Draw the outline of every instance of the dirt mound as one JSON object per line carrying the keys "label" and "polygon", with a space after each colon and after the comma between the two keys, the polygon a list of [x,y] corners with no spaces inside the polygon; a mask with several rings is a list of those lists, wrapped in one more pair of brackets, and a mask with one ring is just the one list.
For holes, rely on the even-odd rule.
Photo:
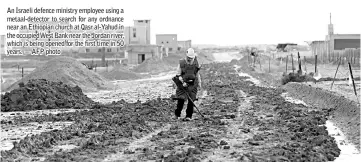
{"label": "dirt mound", "polygon": [[240,65],[240,61],[236,59],[232,59],[230,62],[231,65]]}
{"label": "dirt mound", "polygon": [[38,79],[36,80],[31,80],[26,84],[20,83],[20,87],[9,92],[6,92],[5,95],[1,95],[1,111],[5,112],[10,111],[40,110],[45,109],[72,108],[79,108],[90,107],[94,103],[91,99],[84,95],[80,87],[79,86],[71,87],[61,82],[56,82],[48,81],[44,79]]}
{"label": "dirt mound", "polygon": [[71,86],[75,86],[77,85],[82,88],[83,91],[93,91],[101,89],[106,89],[112,86],[109,82],[98,74],[88,69],[83,65],[75,59],[70,57],[65,57],[61,56],[63,57],[58,57],[51,60],[46,63],[41,67],[37,68],[31,73],[9,87],[6,91],[9,91],[19,87],[18,85],[21,81],[25,83],[32,79],[45,79],[49,81],[53,81],[55,82],[60,81]]}
{"label": "dirt mound", "polygon": [[313,78],[311,73],[306,75],[301,75],[297,73],[289,73],[288,75],[284,74],[283,75],[281,79],[282,86],[283,85],[284,85],[290,82],[302,82],[311,81],[315,82],[316,80]]}
{"label": "dirt mound", "polygon": [[105,78],[111,80],[128,80],[141,79],[146,77],[146,75],[144,75],[138,74],[122,67],[123,66],[115,66],[111,71],[102,73],[101,75]]}
{"label": "dirt mound", "polygon": [[335,93],[323,90],[318,88],[314,88],[309,86],[297,83],[292,83],[284,86],[285,89],[289,92],[291,96],[295,98],[300,99],[311,105],[315,105],[320,108],[325,109],[329,109],[333,110],[333,118],[329,119],[334,122],[335,122],[336,126],[340,128],[346,135],[351,142],[360,150],[360,111],[359,104]]}
{"label": "dirt mound", "polygon": [[139,73],[157,73],[162,72],[169,71],[175,68],[171,66],[158,58],[149,58],[139,65],[132,70],[133,71]]}

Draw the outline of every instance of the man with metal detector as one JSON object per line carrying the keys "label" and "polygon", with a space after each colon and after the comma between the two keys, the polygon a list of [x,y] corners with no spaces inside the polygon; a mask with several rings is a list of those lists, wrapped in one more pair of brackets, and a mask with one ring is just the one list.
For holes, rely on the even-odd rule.
{"label": "man with metal detector", "polygon": [[177,108],[175,111],[175,119],[179,119],[181,115],[181,112],[183,108],[185,100],[189,100],[188,101],[186,112],[186,116],[183,121],[188,121],[192,120],[193,109],[195,106],[193,101],[197,100],[196,99],[197,92],[201,89],[201,81],[200,74],[197,72],[200,70],[200,66],[197,59],[196,54],[192,48],[189,48],[186,53],[186,58],[179,60],[179,64],[177,72],[177,75],[172,79],[177,87],[176,92],[176,98],[174,99],[178,100],[177,104]]}

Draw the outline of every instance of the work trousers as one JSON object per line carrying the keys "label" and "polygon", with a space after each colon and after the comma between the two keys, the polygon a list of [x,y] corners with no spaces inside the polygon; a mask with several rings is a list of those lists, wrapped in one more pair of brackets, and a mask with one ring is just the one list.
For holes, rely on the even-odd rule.
{"label": "work trousers", "polygon": [[[185,101],[186,100],[180,99],[179,98],[177,105],[177,109],[175,110],[175,114],[178,118],[179,117],[181,116],[181,112],[183,108]],[[193,107],[194,107],[193,103],[188,99],[188,102],[186,112],[186,117],[192,118],[193,111]]]}

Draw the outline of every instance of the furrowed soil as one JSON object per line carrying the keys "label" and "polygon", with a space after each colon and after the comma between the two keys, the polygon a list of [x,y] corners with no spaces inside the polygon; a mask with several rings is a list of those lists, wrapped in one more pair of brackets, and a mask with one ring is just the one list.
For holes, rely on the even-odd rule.
{"label": "furrowed soil", "polygon": [[280,88],[273,88],[251,82],[249,77],[243,74],[242,66],[238,68],[229,63],[213,63],[203,65],[201,72],[203,89],[200,100],[195,103],[204,117],[200,116],[196,109],[193,115],[194,120],[186,122],[172,119],[176,103],[168,98],[151,98],[144,102],[128,102],[124,100],[120,100],[105,104],[97,104],[90,106],[85,106],[82,111],[68,112],[53,114],[44,114],[30,117],[26,116],[13,119],[2,126],[15,127],[19,124],[38,122],[70,122],[70,125],[37,134],[29,135],[14,143],[14,147],[9,150],[1,151],[1,161],[11,161],[15,160],[30,161],[181,161],[332,161],[340,155],[340,150],[337,145],[334,137],[330,136],[325,125],[328,118],[336,110],[331,107],[324,107],[308,106],[291,102],[282,95],[287,90]]}
{"label": "furrowed soil", "polygon": [[[236,61],[235,65],[244,65],[240,68],[245,72],[258,79],[264,84],[286,90],[289,95],[296,99],[302,100],[307,104],[318,108],[319,109],[327,109],[331,110],[329,120],[335,124],[346,136],[346,141],[352,144],[356,148],[359,155],[360,155],[360,101],[359,97],[355,96],[354,90],[351,81],[341,81],[335,80],[332,89],[330,88],[333,81],[322,81],[329,77],[333,78],[338,65],[319,65],[318,68],[322,75],[322,78],[316,82],[310,81],[297,83],[291,82],[284,85],[281,84],[282,72],[281,68],[285,68],[285,66],[280,65],[278,61],[271,62],[271,72],[259,69],[259,67],[250,67],[247,61],[246,57]],[[343,79],[348,77],[348,68],[340,66],[338,70],[338,75],[336,75],[336,79],[340,77]],[[353,68],[354,77],[359,79],[360,74],[358,66]],[[357,94],[360,94],[360,82],[356,79],[355,86]],[[302,65],[302,70],[304,70],[304,65]],[[312,69],[312,65],[311,67],[306,68],[308,69]]]}

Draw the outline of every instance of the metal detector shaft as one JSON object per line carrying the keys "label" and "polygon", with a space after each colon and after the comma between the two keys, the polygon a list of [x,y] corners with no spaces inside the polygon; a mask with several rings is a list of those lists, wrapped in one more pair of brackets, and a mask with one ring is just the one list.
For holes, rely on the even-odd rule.
{"label": "metal detector shaft", "polygon": [[183,88],[185,87],[182,88],[185,93],[190,101],[191,101],[194,106],[197,110],[198,112],[202,117],[203,118],[204,118],[203,114],[202,114],[193,101],[186,90]]}

